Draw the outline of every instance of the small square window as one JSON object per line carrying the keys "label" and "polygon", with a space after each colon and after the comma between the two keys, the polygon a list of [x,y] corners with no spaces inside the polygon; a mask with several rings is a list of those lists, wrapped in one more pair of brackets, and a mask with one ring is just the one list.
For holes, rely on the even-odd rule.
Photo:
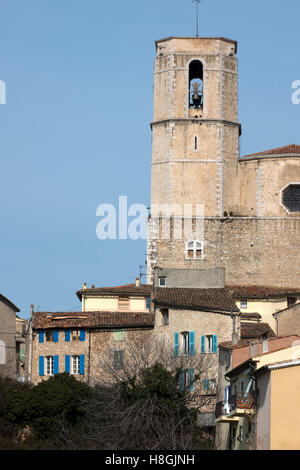
{"label": "small square window", "polygon": [[162,322],[162,326],[166,326],[169,325],[169,313],[168,309],[163,309],[161,310]]}
{"label": "small square window", "polygon": [[52,342],[53,340],[53,331],[49,330],[45,332],[46,343],[47,342]]}
{"label": "small square window", "polygon": [[80,339],[80,330],[72,330],[71,333],[71,337],[72,341],[79,341]]}
{"label": "small square window", "polygon": [[247,300],[241,300],[240,304],[240,308],[247,308]]}
{"label": "small square window", "polygon": [[159,286],[161,287],[165,287],[166,285],[166,277],[159,277]]}
{"label": "small square window", "polygon": [[119,310],[129,310],[129,297],[120,297],[118,300]]}

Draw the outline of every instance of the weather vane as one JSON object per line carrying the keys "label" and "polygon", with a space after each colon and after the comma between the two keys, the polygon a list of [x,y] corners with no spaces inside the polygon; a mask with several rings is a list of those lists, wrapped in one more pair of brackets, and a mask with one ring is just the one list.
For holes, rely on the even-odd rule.
{"label": "weather vane", "polygon": [[199,37],[199,4],[204,0],[193,0],[193,3],[196,3],[196,37]]}

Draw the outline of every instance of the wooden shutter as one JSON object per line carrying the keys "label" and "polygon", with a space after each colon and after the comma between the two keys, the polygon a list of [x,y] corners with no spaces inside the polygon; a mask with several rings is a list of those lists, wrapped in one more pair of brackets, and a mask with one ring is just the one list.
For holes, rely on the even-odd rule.
{"label": "wooden shutter", "polygon": [[71,330],[67,329],[65,331],[65,340],[66,342],[70,342],[70,331]]}
{"label": "wooden shutter", "polygon": [[191,331],[189,334],[189,351],[190,355],[195,355],[195,331]]}
{"label": "wooden shutter", "polygon": [[180,333],[176,332],[174,334],[174,354],[175,356],[179,356],[179,334]]}
{"label": "wooden shutter", "polygon": [[55,330],[53,332],[53,342],[57,343],[58,341],[58,332],[59,331]]}
{"label": "wooden shutter", "polygon": [[40,331],[39,334],[39,343],[44,343],[44,331]]}
{"label": "wooden shutter", "polygon": [[80,341],[85,341],[85,330],[80,330]]}
{"label": "wooden shutter", "polygon": [[65,372],[70,373],[70,355],[65,355]]}
{"label": "wooden shutter", "polygon": [[218,351],[217,335],[213,335],[213,353],[217,353]]}
{"label": "wooden shutter", "polygon": [[59,356],[57,355],[53,357],[53,373],[54,375],[59,373]]}
{"label": "wooden shutter", "polygon": [[82,355],[84,354],[80,355],[79,371],[80,376],[81,375],[84,375],[84,355]]}
{"label": "wooden shutter", "polygon": [[205,353],[205,337],[203,334],[201,337],[201,353]]}
{"label": "wooden shutter", "polygon": [[39,356],[39,376],[44,376],[44,356]]}

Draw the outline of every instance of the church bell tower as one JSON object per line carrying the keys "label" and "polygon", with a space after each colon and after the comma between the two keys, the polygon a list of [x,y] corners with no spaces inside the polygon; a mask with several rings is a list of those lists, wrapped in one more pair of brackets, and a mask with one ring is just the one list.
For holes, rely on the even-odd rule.
{"label": "church bell tower", "polygon": [[[161,229],[161,219],[165,216],[162,207],[168,208],[170,217],[185,218],[187,205],[191,208],[188,216],[192,218],[197,216],[197,207],[202,206],[204,220],[220,219],[227,215],[239,214],[239,188],[238,173],[239,139],[241,127],[238,121],[238,80],[237,45],[236,41],[223,38],[171,37],[156,41],[156,54],[154,68],[154,118],[151,124],[152,132],[152,158],[151,211],[148,228],[148,252],[147,265],[150,282],[154,266],[184,268],[206,268],[206,240],[199,240],[197,235],[175,240],[171,236],[162,238]],[[215,265],[211,259],[210,266]]]}

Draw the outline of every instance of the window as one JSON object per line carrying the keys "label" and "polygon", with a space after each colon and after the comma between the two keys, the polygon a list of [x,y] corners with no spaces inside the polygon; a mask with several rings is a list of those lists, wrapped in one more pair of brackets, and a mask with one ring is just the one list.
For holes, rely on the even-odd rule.
{"label": "window", "polygon": [[210,380],[208,379],[204,379],[203,383],[203,387],[204,391],[209,391],[210,387]]}
{"label": "window", "polygon": [[189,108],[195,109],[196,108],[201,108],[203,104],[203,64],[198,60],[193,60],[189,66]]}
{"label": "window", "polygon": [[118,330],[113,333],[114,341],[119,342],[125,341],[126,337],[126,333],[125,330]]}
{"label": "window", "polygon": [[45,359],[45,375],[47,375],[49,376],[54,374],[54,360],[53,356],[47,356]]}
{"label": "window", "polygon": [[163,309],[161,310],[162,326],[166,326],[169,325],[169,313],[168,309]]}
{"label": "window", "polygon": [[205,335],[201,336],[201,353],[217,353],[218,349],[217,335]]}
{"label": "window", "polygon": [[282,203],[289,212],[300,212],[300,184],[289,184],[282,192]]}
{"label": "window", "polygon": [[290,307],[296,303],[297,299],[293,297],[288,297],[287,300],[287,306]]}
{"label": "window", "polygon": [[129,310],[129,297],[119,297],[118,301],[119,309],[120,310]]}
{"label": "window", "polygon": [[79,341],[80,339],[80,330],[72,330],[71,333],[71,337],[72,341]]}
{"label": "window", "polygon": [[159,277],[159,286],[161,287],[165,287],[166,285],[166,277]]}
{"label": "window", "polygon": [[240,304],[240,308],[247,308],[247,300],[241,300]]}
{"label": "window", "polygon": [[203,243],[198,241],[191,241],[186,243],[186,258],[189,259],[203,259]]}
{"label": "window", "polygon": [[148,298],[146,298],[146,309],[149,310],[150,310],[150,306],[151,300],[148,296]]}
{"label": "window", "polygon": [[124,368],[124,350],[114,350],[113,353],[113,365],[116,370],[119,370]]}
{"label": "window", "polygon": [[179,385],[181,390],[190,389],[188,390],[193,391],[194,387],[193,383],[194,381],[194,370],[192,369],[185,369],[180,372],[179,381]]}
{"label": "window", "polygon": [[53,340],[53,331],[49,330],[45,332],[46,343],[47,342],[52,342]]}
{"label": "window", "polygon": [[198,138],[199,137],[195,136],[194,141],[194,150],[196,151],[198,148]]}
{"label": "window", "polygon": [[181,350],[183,355],[189,355],[189,332],[185,332],[181,333],[182,344],[182,348]]}
{"label": "window", "polygon": [[195,331],[186,332],[188,331],[184,332],[178,333],[176,332],[174,335],[174,352],[175,356],[184,355],[195,355]]}
{"label": "window", "polygon": [[244,396],[244,381],[241,381],[240,384],[241,395]]}
{"label": "window", "polygon": [[75,375],[79,374],[80,364],[80,356],[78,355],[76,355],[71,357],[71,374]]}

